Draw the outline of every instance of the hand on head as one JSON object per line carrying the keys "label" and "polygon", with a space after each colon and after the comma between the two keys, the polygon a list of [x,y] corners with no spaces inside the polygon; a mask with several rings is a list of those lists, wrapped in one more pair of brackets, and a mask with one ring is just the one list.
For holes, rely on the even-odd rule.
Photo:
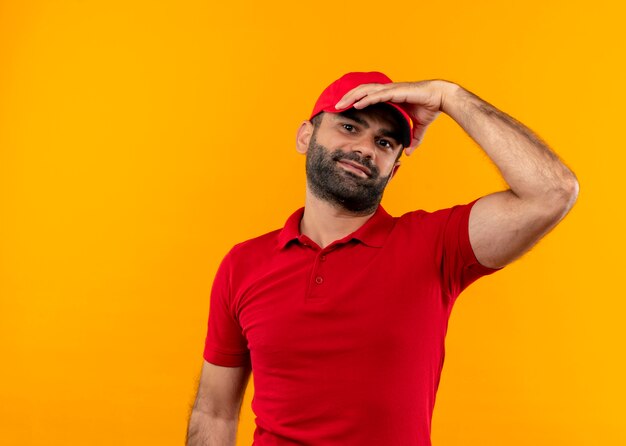
{"label": "hand on head", "polygon": [[344,95],[335,105],[336,110],[341,110],[350,107],[361,109],[377,103],[390,103],[400,105],[408,114],[412,122],[411,144],[405,148],[405,153],[409,155],[421,144],[427,127],[435,120],[442,110],[445,90],[443,85],[444,81],[429,80],[427,81],[413,82],[387,83],[383,84],[377,83],[362,84],[353,88]]}

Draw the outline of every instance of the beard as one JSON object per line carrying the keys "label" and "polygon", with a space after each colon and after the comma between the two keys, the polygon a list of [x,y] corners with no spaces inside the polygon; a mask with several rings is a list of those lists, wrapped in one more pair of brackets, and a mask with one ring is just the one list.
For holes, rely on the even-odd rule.
{"label": "beard", "polygon": [[[318,198],[358,215],[365,215],[373,213],[377,208],[382,198],[383,193],[391,175],[382,177],[378,168],[374,165],[369,157],[363,157],[355,152],[343,152],[339,149],[331,152],[325,147],[317,143],[313,134],[308,149],[306,159],[306,174],[310,191]],[[361,177],[356,174],[343,169],[336,163],[340,160],[350,160],[367,167],[370,171],[370,175],[366,178]]]}

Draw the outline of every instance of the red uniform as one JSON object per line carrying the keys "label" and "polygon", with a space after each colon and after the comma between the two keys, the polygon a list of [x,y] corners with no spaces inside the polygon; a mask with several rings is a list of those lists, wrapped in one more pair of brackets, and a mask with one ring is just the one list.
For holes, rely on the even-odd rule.
{"label": "red uniform", "polygon": [[225,257],[218,271],[213,285],[204,358],[211,363],[223,366],[240,366],[251,361],[255,390],[252,407],[256,417],[255,446],[293,445],[334,446],[394,445],[403,446],[430,446],[430,428],[436,393],[444,360],[444,342],[450,312],[458,294],[478,277],[497,271],[478,264],[469,242],[468,219],[474,202],[434,212],[414,211],[399,217],[391,217],[382,207],[358,230],[322,249],[298,231],[303,209],[296,211],[287,221],[284,228],[236,245]]}

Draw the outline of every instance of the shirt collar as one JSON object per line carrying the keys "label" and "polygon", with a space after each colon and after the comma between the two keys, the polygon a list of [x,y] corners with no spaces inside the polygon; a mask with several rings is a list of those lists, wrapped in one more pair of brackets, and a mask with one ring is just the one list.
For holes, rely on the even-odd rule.
{"label": "shirt collar", "polygon": [[[357,230],[340,240],[334,241],[332,245],[346,242],[355,239],[368,246],[373,247],[382,247],[388,235],[395,223],[395,219],[385,211],[380,204],[374,214],[360,227]],[[287,220],[283,228],[278,235],[279,248],[283,249],[289,242],[300,239],[300,222],[304,213],[304,207],[294,212]]]}

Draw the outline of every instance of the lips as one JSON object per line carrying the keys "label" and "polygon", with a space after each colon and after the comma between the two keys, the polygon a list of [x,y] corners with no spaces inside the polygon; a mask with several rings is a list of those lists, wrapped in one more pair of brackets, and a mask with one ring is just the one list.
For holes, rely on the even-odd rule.
{"label": "lips", "polygon": [[[365,166],[361,164],[351,160],[345,159],[339,159],[338,162],[345,165],[350,166],[346,169],[349,170],[355,170],[362,173],[363,174],[367,177],[371,177],[371,170]],[[350,167],[353,168],[353,169],[350,169]]]}

